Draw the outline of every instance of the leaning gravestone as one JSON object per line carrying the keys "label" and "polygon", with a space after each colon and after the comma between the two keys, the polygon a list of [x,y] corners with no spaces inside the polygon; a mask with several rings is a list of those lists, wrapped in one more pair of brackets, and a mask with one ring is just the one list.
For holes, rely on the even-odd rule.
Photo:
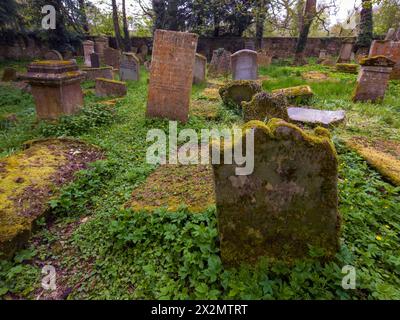
{"label": "leaning gravestone", "polygon": [[233,76],[233,80],[257,80],[258,75],[257,52],[250,50],[240,50],[231,56],[232,70]]}
{"label": "leaning gravestone", "polygon": [[59,51],[55,50],[51,50],[47,52],[44,56],[45,60],[63,60],[63,57]]}
{"label": "leaning gravestone", "polygon": [[352,42],[346,42],[342,44],[342,45],[337,63],[347,63],[351,62],[352,59],[353,47],[354,46]]}
{"label": "leaning gravestone", "polygon": [[32,87],[32,94],[34,98],[36,107],[36,112],[39,119],[58,119],[62,114],[70,115],[78,112],[83,105],[83,95],[80,83],[84,76],[84,72],[80,71],[76,63],[69,61],[37,61],[32,63],[28,67],[28,73],[23,76],[29,83]]}
{"label": "leaning gravestone", "polygon": [[226,77],[230,74],[232,70],[231,67],[231,53],[222,48],[219,49],[214,51],[213,54],[211,62],[209,66],[209,68],[208,72],[210,76],[215,77],[223,76]]}
{"label": "leaning gravestone", "polygon": [[109,66],[111,66],[116,69],[119,69],[120,67],[120,51],[116,49],[110,48],[112,47],[108,47],[104,49],[104,63]]}
{"label": "leaning gravestone", "polygon": [[84,56],[84,62],[85,66],[89,67],[93,67],[91,64],[91,54],[95,52],[94,49],[94,42],[89,40],[83,42]]}
{"label": "leaning gravestone", "polygon": [[193,83],[198,84],[202,83],[206,81],[206,75],[207,61],[206,57],[200,54],[196,54],[195,61],[194,70]]}
{"label": "leaning gravestone", "polygon": [[153,118],[166,118],[172,120],[176,120],[187,123],[188,117],[193,78],[193,72],[198,39],[197,34],[160,30],[155,31],[152,60],[150,75],[149,91],[146,116]]}
{"label": "leaning gravestone", "polygon": [[[243,166],[236,164],[213,164],[217,207],[217,215],[222,263],[227,267],[243,264],[254,264],[262,257],[291,262],[296,259],[308,258],[310,247],[323,249],[324,258],[333,258],[339,248],[340,220],[338,209],[338,162],[334,146],[326,129],[319,128],[315,130],[315,134],[307,133],[299,128],[280,119],[272,119],[267,125],[260,121],[253,121],[246,124],[245,129],[254,133],[254,171],[249,175],[237,175],[237,170]],[[223,160],[226,152],[232,153],[234,145],[212,145],[222,153],[221,158]],[[246,149],[246,135],[242,139]]]}
{"label": "leaning gravestone", "polygon": [[389,59],[384,56],[375,56],[375,57],[364,59],[360,62],[361,68],[357,83],[357,86],[354,94],[353,101],[358,102],[358,101],[365,102],[370,101],[375,103],[383,100],[385,95],[392,70],[395,64],[395,62]]}
{"label": "leaning gravestone", "polygon": [[94,68],[99,68],[100,66],[100,57],[98,53],[92,53],[91,55],[90,53],[91,67]]}
{"label": "leaning gravestone", "polygon": [[396,63],[392,70],[391,79],[394,80],[400,80],[400,41],[382,41],[376,40],[372,43],[369,54],[369,57],[372,57],[380,55],[385,56]]}
{"label": "leaning gravestone", "polygon": [[1,81],[6,82],[15,81],[17,78],[17,73],[16,69],[10,67],[6,67],[4,70],[3,74],[2,79]]}
{"label": "leaning gravestone", "polygon": [[139,81],[140,77],[140,65],[139,60],[134,53],[123,53],[122,55],[120,67],[120,77],[121,81],[133,80],[134,81]]}

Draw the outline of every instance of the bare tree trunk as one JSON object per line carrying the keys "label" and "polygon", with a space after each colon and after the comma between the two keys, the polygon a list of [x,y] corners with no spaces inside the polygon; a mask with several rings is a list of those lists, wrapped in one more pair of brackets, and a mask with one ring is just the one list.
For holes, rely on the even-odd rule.
{"label": "bare tree trunk", "polygon": [[116,0],[112,0],[113,18],[114,29],[116,38],[117,46],[118,50],[122,48],[122,40],[120,28],[119,23],[118,13],[118,9],[117,5]]}
{"label": "bare tree trunk", "polygon": [[372,42],[373,38],[373,19],[372,0],[362,0],[361,20],[360,21],[359,32],[355,46],[355,52],[359,54],[368,54],[370,46]]}
{"label": "bare tree trunk", "polygon": [[304,8],[304,12],[298,40],[297,42],[295,54],[295,59],[294,63],[297,65],[303,65],[307,63],[307,62],[304,56],[306,47],[311,26],[315,17],[316,13],[316,6],[317,0],[306,0]]}
{"label": "bare tree trunk", "polygon": [[126,12],[126,5],[125,0],[122,0],[122,4],[123,22],[124,40],[124,44],[125,50],[126,52],[130,52],[132,49],[131,43],[128,26]]}
{"label": "bare tree trunk", "polygon": [[80,13],[81,13],[82,26],[85,34],[88,35],[89,35],[90,32],[89,27],[88,21],[86,13],[86,7],[85,0],[78,0]]}

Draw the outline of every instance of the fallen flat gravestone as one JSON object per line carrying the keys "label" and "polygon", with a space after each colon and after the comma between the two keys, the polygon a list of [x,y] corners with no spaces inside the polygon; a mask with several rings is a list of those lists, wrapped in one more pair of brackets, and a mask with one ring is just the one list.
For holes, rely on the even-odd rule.
{"label": "fallen flat gravestone", "polygon": [[35,141],[25,144],[26,150],[0,160],[0,258],[11,258],[16,251],[21,248],[30,238],[32,226],[36,220],[43,216],[48,208],[48,202],[56,195],[61,186],[72,180],[75,172],[87,168],[87,163],[101,159],[103,156],[99,149],[85,144],[76,140],[60,139],[48,139],[50,140]]}
{"label": "fallen flat gravestone", "polygon": [[123,53],[122,55],[120,69],[120,80],[123,81],[131,80],[134,81],[139,81],[140,77],[140,66],[139,59],[132,53]]}
{"label": "fallen flat gravestone", "polygon": [[110,96],[121,97],[126,95],[127,93],[127,87],[125,82],[101,78],[97,78],[96,81],[96,96],[101,97],[106,97]]}
{"label": "fallen flat gravestone", "polygon": [[336,111],[332,111],[312,109],[292,107],[289,107],[287,111],[290,122],[299,122],[305,124],[328,126],[332,126],[337,125],[341,123],[345,120],[346,113],[342,110]]}
{"label": "fallen flat gravestone", "polygon": [[257,80],[258,76],[257,52],[250,50],[240,50],[231,56],[232,72],[232,76],[233,80]]}
{"label": "fallen flat gravestone", "polygon": [[[338,163],[335,148],[326,129],[320,128],[316,129],[314,134],[307,133],[294,125],[279,119],[272,119],[268,124],[258,121],[253,121],[246,124],[245,129],[254,134],[254,172],[246,176],[237,175],[237,169],[243,167],[235,163],[213,165],[217,207],[217,214],[222,261],[226,267],[248,264],[255,264],[262,256],[291,263],[296,259],[309,258],[310,247],[318,248],[322,253],[321,258],[333,258],[339,248],[340,223],[341,219],[338,210]],[[221,160],[227,151],[230,155],[237,145],[224,145],[212,145],[222,153]],[[244,134],[243,141],[245,148],[252,148],[246,145],[246,138]]]}
{"label": "fallen flat gravestone", "polygon": [[149,91],[146,116],[152,118],[165,118],[171,120],[177,120],[184,123],[188,121],[190,100],[193,80],[193,74],[198,38],[197,34],[170,31],[160,30],[155,31],[152,60],[150,75]]}

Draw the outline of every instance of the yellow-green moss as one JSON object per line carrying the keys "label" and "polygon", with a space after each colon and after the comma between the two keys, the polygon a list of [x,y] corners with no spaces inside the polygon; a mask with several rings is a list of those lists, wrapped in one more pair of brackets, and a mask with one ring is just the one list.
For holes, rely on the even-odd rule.
{"label": "yellow-green moss", "polygon": [[101,67],[97,68],[82,68],[82,71],[88,72],[89,70],[89,72],[92,71],[107,70],[108,69],[113,70],[113,68],[111,67]]}
{"label": "yellow-green moss", "polygon": [[203,96],[207,99],[211,101],[218,101],[220,100],[219,91],[217,88],[207,88],[202,92],[202,96]]}
{"label": "yellow-green moss", "polygon": [[219,93],[223,102],[226,106],[234,108],[234,109],[241,108],[242,101],[247,102],[251,101],[254,95],[262,91],[261,85],[257,81],[251,80],[236,80],[228,83],[219,89]]}
{"label": "yellow-green moss", "polygon": [[126,83],[121,81],[109,79],[103,78],[96,78],[96,80],[97,80],[110,83],[118,84],[122,85],[126,85]]}
{"label": "yellow-green moss", "polygon": [[360,67],[356,64],[349,64],[343,63],[339,63],[337,64],[336,65],[336,71],[345,73],[356,74],[358,73],[358,68]]}
{"label": "yellow-green moss", "polygon": [[219,115],[218,112],[218,107],[216,103],[212,101],[202,100],[193,100],[190,107],[190,112],[195,116],[201,117],[206,119],[209,120],[213,120],[217,119]]}
{"label": "yellow-green moss", "polygon": [[63,66],[68,65],[73,65],[73,62],[72,62],[68,60],[38,60],[33,62],[35,63],[33,64],[38,65],[59,65]]}

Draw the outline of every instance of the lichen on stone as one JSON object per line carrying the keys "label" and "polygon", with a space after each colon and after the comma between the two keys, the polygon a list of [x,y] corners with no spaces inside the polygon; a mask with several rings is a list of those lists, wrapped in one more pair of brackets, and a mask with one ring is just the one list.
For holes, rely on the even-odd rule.
{"label": "lichen on stone", "polygon": [[219,89],[219,93],[225,106],[238,110],[240,110],[242,102],[247,102],[251,101],[254,95],[262,91],[261,85],[257,81],[247,80],[235,80],[237,81],[232,81],[228,83]]}
{"label": "lichen on stone", "polygon": [[310,86],[306,85],[302,85],[300,86],[292,87],[280,89],[273,90],[272,93],[274,95],[283,95],[288,99],[289,103],[300,104],[305,104],[309,102],[310,100],[314,95],[314,94]]}
{"label": "lichen on stone", "polygon": [[253,120],[257,120],[264,121],[267,117],[267,119],[278,118],[288,121],[288,114],[287,110],[288,106],[288,102],[285,96],[279,94],[273,95],[269,93],[265,92],[260,92],[253,96],[253,99],[249,102],[242,102],[243,115],[245,122]]}
{"label": "lichen on stone", "polygon": [[336,71],[344,73],[357,74],[358,72],[359,66],[356,64],[349,64],[343,63],[340,63],[336,64]]}

